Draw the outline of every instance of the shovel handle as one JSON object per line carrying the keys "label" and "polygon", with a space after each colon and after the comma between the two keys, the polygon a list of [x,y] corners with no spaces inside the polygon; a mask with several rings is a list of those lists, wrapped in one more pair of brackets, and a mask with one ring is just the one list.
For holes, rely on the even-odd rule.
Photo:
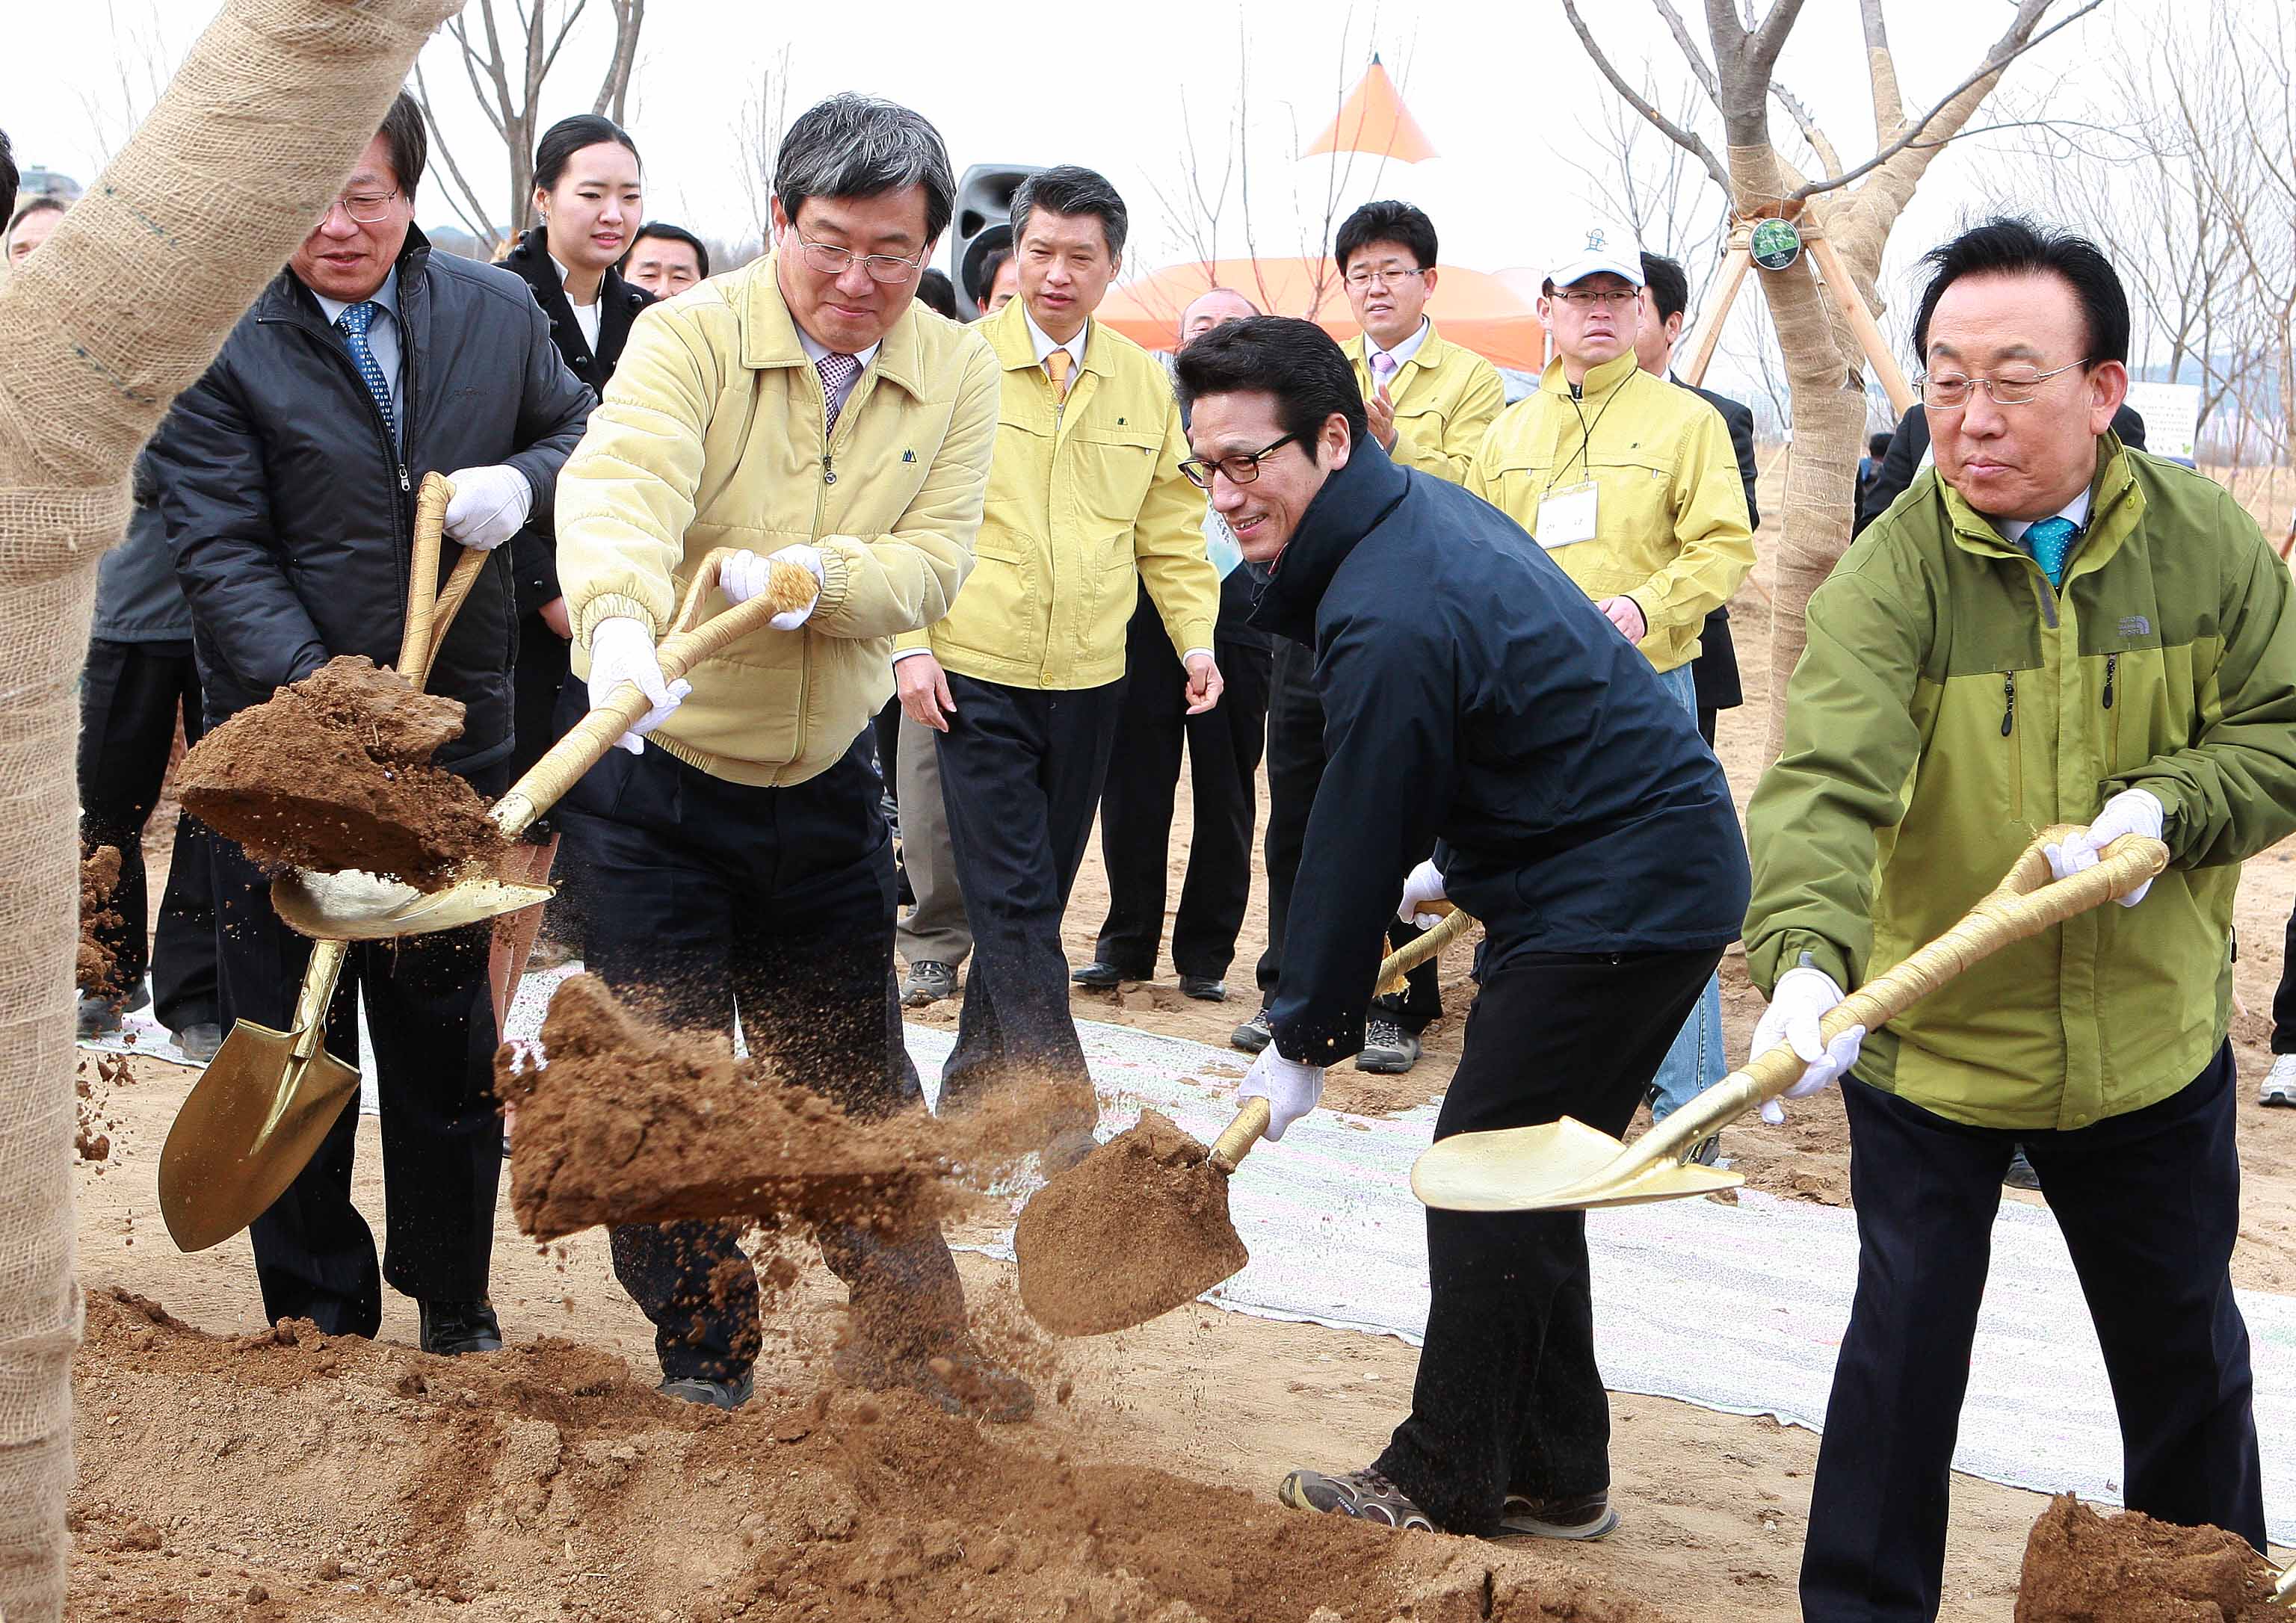
{"label": "shovel handle", "polygon": [[294,1037],[293,1060],[299,1062],[312,1059],[324,1039],[325,1016],[350,944],[345,939],[316,939],[293,1012],[291,1030]]}
{"label": "shovel handle", "polygon": [[1244,1157],[1264,1135],[1272,1120],[1272,1105],[1264,1096],[1247,1100],[1226,1128],[1218,1137],[1210,1150],[1210,1164],[1223,1174],[1232,1175]]}
{"label": "shovel handle", "polygon": [[410,590],[397,670],[418,692],[424,690],[433,658],[489,555],[484,551],[463,549],[443,588],[438,581],[438,563],[443,549],[444,514],[455,492],[451,480],[434,471],[424,475],[417,494],[410,574]]}
{"label": "shovel handle", "polygon": [[[1874,1031],[1990,954],[2126,894],[2166,869],[2169,854],[2164,843],[2128,834],[2108,845],[2096,865],[2067,879],[2054,880],[2045,848],[2077,832],[2066,824],[2046,829],[2026,848],[2004,880],[1952,928],[1844,999],[1820,1021],[1820,1037],[1828,1043],[1855,1025]],[[1807,1065],[1788,1045],[1780,1044],[1759,1054],[1669,1116],[1635,1146],[1638,1160],[1678,1160],[1706,1135],[1784,1093],[1798,1081]]]}
{"label": "shovel handle", "polygon": [[[733,556],[731,549],[718,549],[707,555],[689,587],[670,631],[655,651],[665,681],[675,681],[734,641],[766,627],[775,615],[806,606],[820,588],[808,570],[775,562],[764,593],[700,622],[701,605],[717,588],[722,564]],[[504,838],[514,840],[561,799],[652,706],[635,682],[619,684],[604,704],[592,709],[512,786],[488,814]]]}

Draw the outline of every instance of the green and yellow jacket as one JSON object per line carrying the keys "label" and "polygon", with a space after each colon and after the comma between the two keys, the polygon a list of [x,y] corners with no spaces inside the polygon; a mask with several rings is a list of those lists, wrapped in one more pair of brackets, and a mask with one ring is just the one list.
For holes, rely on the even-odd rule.
{"label": "green and yellow jacket", "polygon": [[2104,906],[2001,952],[1866,1040],[1855,1074],[1951,1119],[1992,1128],[2079,1128],[2169,1097],[2200,1072],[2226,1036],[2231,1004],[2231,917],[2240,861],[2296,831],[2296,627],[2289,571],[2226,491],[2202,476],[2123,447],[2110,434],[2100,441],[2088,526],[2054,589],[2037,564],[1928,470],[1851,548],[1808,604],[1808,646],[1791,679],[1784,750],[1757,789],[1747,816],[1755,882],[1744,936],[1752,979],[1767,992],[1785,970],[1806,961],[1852,989],[1956,922],[2049,824],[2087,824],[2112,794],[2142,786],[2162,802],[2171,865],[2136,907]]}

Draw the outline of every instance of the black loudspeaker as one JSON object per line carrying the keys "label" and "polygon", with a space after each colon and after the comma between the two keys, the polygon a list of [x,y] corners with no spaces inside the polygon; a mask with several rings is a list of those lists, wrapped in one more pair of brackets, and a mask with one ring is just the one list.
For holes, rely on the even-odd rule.
{"label": "black loudspeaker", "polygon": [[959,184],[954,217],[951,223],[948,270],[959,295],[959,309],[966,319],[972,319],[985,289],[980,276],[985,262],[992,251],[1011,247],[1010,212],[1013,194],[1022,182],[1047,166],[979,164],[967,168]]}

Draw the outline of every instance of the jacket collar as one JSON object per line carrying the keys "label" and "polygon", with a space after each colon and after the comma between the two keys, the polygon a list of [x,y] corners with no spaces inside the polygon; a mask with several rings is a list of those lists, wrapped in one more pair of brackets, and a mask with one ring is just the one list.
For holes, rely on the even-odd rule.
{"label": "jacket collar", "polygon": [[[2109,430],[2098,439],[2089,512],[2080,543],[2064,571],[2066,580],[2103,566],[2134,529],[2144,512],[2144,496],[2134,478],[2133,455],[2117,435]],[[1975,554],[2014,559],[2038,568],[2024,548],[2005,539],[1988,517],[1978,512],[1933,468],[1928,471],[1940,490],[1956,544]]]}
{"label": "jacket collar", "polygon": [[[1639,363],[1631,348],[1612,361],[1589,370],[1583,380],[1580,399],[1587,404],[1603,398],[1639,373]],[[1548,364],[1540,380],[1541,392],[1553,391],[1554,398],[1563,398],[1568,397],[1570,389],[1561,357]]]}
{"label": "jacket collar", "polygon": [[[728,299],[736,308],[742,329],[741,365],[757,370],[808,366],[797,328],[780,290],[775,269],[776,255],[767,254],[732,275]],[[896,385],[918,400],[926,398],[922,332],[913,299],[882,338],[870,370],[878,378]]]}
{"label": "jacket collar", "polygon": [[[980,324],[1004,372],[1040,369],[1021,299],[1016,296],[1003,308]],[[1084,357],[1079,373],[1091,373],[1105,378],[1113,375],[1109,361],[1111,350],[1105,330],[1095,317],[1089,318]]]}
{"label": "jacket collar", "polygon": [[1329,476],[1302,516],[1297,530],[1275,561],[1268,580],[1255,599],[1250,626],[1313,646],[1318,606],[1334,575],[1363,539],[1383,521],[1408,491],[1409,476],[1366,436],[1355,443],[1348,463]]}
{"label": "jacket collar", "polygon": [[[1454,348],[1442,339],[1438,324],[1428,316],[1424,334],[1413,356],[1398,368],[1398,373],[1404,366],[1415,365],[1429,371],[1439,370]],[[1360,331],[1345,347],[1350,361],[1368,371],[1370,348],[1367,335]]]}

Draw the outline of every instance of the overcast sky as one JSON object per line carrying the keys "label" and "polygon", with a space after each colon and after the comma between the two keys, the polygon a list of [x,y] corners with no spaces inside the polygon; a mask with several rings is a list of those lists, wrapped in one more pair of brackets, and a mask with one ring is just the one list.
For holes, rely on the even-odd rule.
{"label": "overcast sky", "polygon": [[[1082,162],[1107,172],[1132,204],[1136,272],[1190,256],[1158,195],[1182,193],[1187,128],[1206,154],[1224,153],[1241,102],[1252,155],[1253,212],[1262,251],[1295,251],[1302,221],[1321,221],[1332,160],[1292,156],[1330,120],[1339,95],[1378,50],[1439,157],[1413,167],[1357,160],[1341,208],[1382,194],[1418,201],[1438,222],[1445,260],[1485,270],[1543,264],[1596,213],[1580,164],[1601,166],[1601,86],[1554,0],[1392,0],[1348,9],[1325,0],[1255,0],[1240,9],[1072,4],[1052,14],[1059,28],[1031,29],[1029,12],[950,4],[762,6],[717,0],[651,0],[628,123],[644,155],[649,212],[729,241],[751,234],[735,130],[743,100],[787,53],[791,113],[835,89],[860,89],[908,102],[936,120],[960,169],[974,161]],[[88,180],[102,145],[94,108],[119,105],[120,42],[154,32],[178,53],[210,12],[204,0],[111,0],[111,4],[12,6],[10,72],[0,111],[23,163],[47,163]],[[1779,70],[1853,163],[1872,152],[1872,120],[1854,0],[1808,0]],[[2007,0],[1887,0],[1906,104],[1926,107],[1969,72],[2013,11]],[[2095,97],[2105,46],[2155,15],[2166,0],[2111,0],[2012,69],[2011,94],[2070,106]],[[1591,0],[1582,8],[1621,70],[1638,78],[1647,64],[1668,94],[1684,82],[1679,54],[1652,8],[1632,0]],[[1974,205],[1974,164],[2005,165],[1997,149],[1941,158],[1892,240],[1892,264],[1906,264]],[[489,198],[501,193],[499,145],[465,99],[448,122],[465,169],[484,168]],[[570,47],[547,96],[546,115],[588,110],[599,59]],[[441,36],[424,59],[434,91],[461,81],[453,43]],[[453,223],[443,186],[426,184],[419,216],[426,225]],[[610,25],[596,3],[577,41],[600,47]]]}

